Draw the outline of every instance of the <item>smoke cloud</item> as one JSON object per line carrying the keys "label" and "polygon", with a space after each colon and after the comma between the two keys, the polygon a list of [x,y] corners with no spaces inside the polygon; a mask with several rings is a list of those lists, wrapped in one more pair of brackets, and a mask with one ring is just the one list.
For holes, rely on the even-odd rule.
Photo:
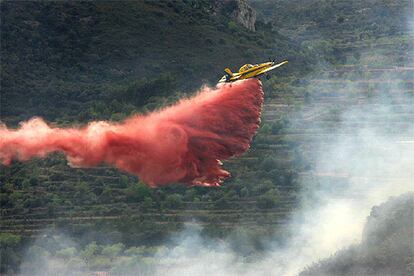
{"label": "smoke cloud", "polygon": [[62,152],[66,155],[70,165],[74,167],[90,167],[105,163],[115,166],[121,170],[137,175],[147,184],[154,187],[175,182],[179,182],[203,186],[217,186],[231,174],[221,168],[221,161],[236,155],[240,155],[248,149],[252,138],[259,126],[263,95],[260,81],[255,78],[235,83],[221,85],[212,89],[205,87],[194,98],[183,100],[175,105],[145,116],[136,116],[118,124],[107,122],[93,122],[83,128],[55,128],[48,125],[39,117],[23,123],[17,131],[0,126],[0,161],[7,166],[13,159],[24,161],[36,157],[43,157],[53,152]]}
{"label": "smoke cloud", "polygon": [[[382,80],[388,85],[373,98],[364,102],[343,109],[334,129],[326,126],[332,122],[324,122],[323,117],[312,117],[313,124],[319,124],[321,129],[330,130],[319,143],[310,145],[312,158],[315,162],[314,170],[301,178],[301,208],[294,214],[288,226],[291,236],[281,245],[277,243],[269,244],[269,249],[266,254],[250,258],[234,252],[228,240],[214,241],[203,238],[200,234],[201,229],[189,228],[174,238],[169,250],[157,252],[148,271],[140,273],[144,266],[140,263],[142,259],[136,259],[136,266],[128,266],[121,263],[122,272],[112,275],[146,275],[245,275],[297,275],[307,267],[334,254],[339,250],[360,242],[364,235],[363,228],[372,207],[381,204],[391,197],[414,191],[414,126],[411,119],[414,103],[412,96],[404,95],[397,85],[393,88],[391,84],[396,75],[388,75]],[[356,88],[349,84],[347,89],[351,95]],[[410,23],[414,34],[412,16]],[[365,79],[361,74],[358,79]]]}
{"label": "smoke cloud", "polygon": [[[380,97],[362,105],[352,106],[344,110],[336,127],[323,140],[313,145],[312,156],[316,163],[313,171],[304,175],[301,180],[301,207],[293,216],[288,226],[290,237],[281,244],[277,242],[270,244],[268,252],[255,258],[244,257],[233,251],[229,241],[217,243],[203,240],[196,231],[183,233],[179,246],[170,251],[168,255],[159,258],[157,268],[158,275],[163,275],[167,272],[172,275],[297,275],[308,266],[330,256],[339,250],[361,242],[364,226],[373,206],[381,204],[391,197],[414,191],[414,126],[405,124],[398,125],[409,112],[412,101],[404,97],[401,104],[398,108]],[[317,124],[324,126],[323,117]],[[395,131],[383,127],[388,125]],[[379,124],[378,118],[384,118]]]}
{"label": "smoke cloud", "polygon": [[[353,129],[354,133],[348,136],[340,135],[329,145],[325,145],[316,153],[317,165],[312,177],[302,179],[302,203],[303,207],[292,219],[289,226],[291,235],[283,247],[275,243],[264,257],[252,262],[242,258],[238,258],[236,253],[232,253],[231,249],[222,245],[203,253],[207,249],[198,243],[194,243],[186,250],[193,250],[198,249],[201,255],[195,262],[187,262],[183,261],[184,265],[173,266],[172,275],[188,274],[207,275],[297,275],[305,268],[313,263],[330,256],[339,250],[360,242],[362,237],[364,225],[372,207],[385,201],[390,197],[414,190],[414,174],[412,169],[414,165],[414,154],[413,141],[406,137],[414,137],[413,129],[409,129],[391,137],[369,123],[367,126],[357,129]],[[350,122],[353,115],[361,115],[360,111],[353,109],[347,112],[344,116],[343,126],[349,130],[345,125]],[[193,254],[178,257],[177,265],[181,262]],[[394,113],[385,109],[383,114],[390,116]],[[161,259],[159,269],[163,269],[165,260]],[[319,179],[331,178],[324,183]],[[182,241],[187,246],[188,237]],[[332,133],[333,138],[339,133]],[[365,115],[373,111],[367,110]],[[209,267],[210,262],[215,264]],[[163,274],[162,270],[159,275]]]}
{"label": "smoke cloud", "polygon": [[[289,238],[280,244],[277,237],[268,244],[268,250],[261,254],[244,256],[234,250],[232,239],[237,233],[229,233],[227,240],[214,240],[203,238],[201,234],[202,229],[189,225],[185,231],[172,238],[167,250],[160,250],[147,263],[143,257],[133,257],[115,267],[111,275],[216,275],[283,275],[290,276],[297,275],[312,264],[332,255],[339,250],[361,242],[364,226],[373,206],[381,204],[391,197],[414,191],[414,125],[401,123],[412,110],[413,100],[405,96],[400,98],[400,105],[395,105],[379,96],[361,105],[350,106],[343,111],[335,128],[322,140],[312,146],[312,158],[315,162],[313,171],[303,175],[301,182],[301,206],[293,216],[286,227],[290,233]],[[46,269],[57,265],[59,270],[59,259],[49,257],[44,259]],[[324,117],[313,119],[314,123],[325,127]],[[249,243],[247,235],[245,240],[236,239],[236,243]],[[377,118],[382,118],[380,124]]]}

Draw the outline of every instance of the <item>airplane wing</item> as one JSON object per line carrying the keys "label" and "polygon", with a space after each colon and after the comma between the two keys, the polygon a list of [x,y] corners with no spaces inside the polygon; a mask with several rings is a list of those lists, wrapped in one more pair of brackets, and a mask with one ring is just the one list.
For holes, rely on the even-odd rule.
{"label": "airplane wing", "polygon": [[288,63],[288,61],[284,61],[280,63],[272,66],[272,67],[267,68],[259,72],[261,73],[258,74],[262,74],[272,70],[281,66]]}

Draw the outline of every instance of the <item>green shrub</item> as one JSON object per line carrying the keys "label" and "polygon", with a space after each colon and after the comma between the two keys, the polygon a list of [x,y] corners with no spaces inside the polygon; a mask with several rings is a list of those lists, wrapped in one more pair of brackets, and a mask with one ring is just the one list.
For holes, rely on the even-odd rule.
{"label": "green shrub", "polygon": [[183,205],[183,203],[182,196],[178,194],[170,194],[172,195],[168,195],[163,203],[163,207],[165,208],[174,209],[178,209],[182,207]]}
{"label": "green shrub", "polygon": [[154,205],[154,203],[151,197],[145,197],[143,203],[143,205],[142,205],[144,209],[149,209],[153,207]]}
{"label": "green shrub", "polygon": [[72,257],[76,256],[77,252],[76,248],[72,247],[68,247],[70,248],[66,248],[56,251],[55,256],[61,258],[65,259],[66,260],[70,259]]}
{"label": "green shrub", "polygon": [[112,259],[117,256],[124,250],[125,246],[121,243],[116,243],[118,244],[109,245],[102,248],[101,254],[108,257]]}
{"label": "green shrub", "polygon": [[270,156],[269,156],[265,158],[264,159],[260,165],[260,169],[264,171],[270,171],[277,168],[278,167],[277,160],[274,158]]}
{"label": "green shrub", "polygon": [[267,192],[259,197],[257,201],[257,207],[261,209],[268,209],[273,208],[276,204],[279,198],[279,194],[277,190],[275,189],[274,189],[267,191]]}
{"label": "green shrub", "polygon": [[138,202],[143,201],[146,197],[150,197],[151,195],[151,190],[147,185],[140,181],[140,182],[134,184],[129,187],[125,190],[125,193],[127,201],[132,202]]}
{"label": "green shrub", "polygon": [[255,195],[261,195],[265,193],[270,190],[275,189],[275,186],[272,181],[268,180],[263,180],[262,182],[258,184],[253,186],[252,190],[252,194]]}
{"label": "green shrub", "polygon": [[236,31],[237,29],[237,24],[233,21],[229,21],[227,26],[230,31]]}
{"label": "green shrub", "polygon": [[100,253],[101,248],[95,241],[90,243],[81,251],[81,256],[86,263],[88,263],[96,256]]}

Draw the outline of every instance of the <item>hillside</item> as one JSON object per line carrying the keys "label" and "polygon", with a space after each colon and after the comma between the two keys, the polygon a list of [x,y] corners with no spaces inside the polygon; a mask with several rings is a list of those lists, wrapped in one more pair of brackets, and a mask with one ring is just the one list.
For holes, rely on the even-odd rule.
{"label": "hillside", "polygon": [[[377,66],[391,66],[396,65],[403,66],[412,65],[414,58],[412,50],[412,30],[409,23],[412,17],[413,2],[409,0],[398,1],[388,0],[375,0],[363,1],[353,0],[327,1],[313,0],[304,2],[299,0],[284,0],[280,1],[264,0],[250,0],[251,5],[258,11],[258,17],[271,23],[273,29],[295,41],[305,49],[316,51],[320,61],[337,65],[344,64],[362,64],[367,63]],[[372,51],[377,51],[378,55],[372,55]],[[364,56],[369,56],[370,60],[364,60]]]}
{"label": "hillside", "polygon": [[[225,6],[223,10],[211,10],[214,1],[133,1],[129,2],[61,2],[1,2],[2,36],[1,120],[9,126],[16,126],[18,122],[38,115],[55,124],[63,126],[86,123],[91,120],[120,120],[134,113],[145,112],[170,104],[196,91],[204,83],[214,84],[221,77],[223,68],[228,66],[234,69],[245,63],[266,60],[277,53],[279,58],[289,58],[293,67],[307,70],[303,65],[308,59],[293,42],[273,31],[258,26],[254,32],[237,23],[229,14],[237,7]],[[136,178],[105,166],[92,169],[75,169],[68,167],[65,160],[58,153],[46,159],[14,164],[10,167],[1,166],[1,222],[2,242],[10,246],[13,259],[2,263],[2,271],[16,268],[21,259],[23,246],[33,241],[46,229],[54,229],[72,237],[83,246],[91,242],[118,241],[128,245],[159,244],[171,233],[182,229],[183,223],[193,218],[206,227],[206,234],[216,236],[227,236],[228,230],[242,225],[255,230],[259,218],[268,225],[266,232],[273,232],[272,225],[282,223],[294,206],[294,195],[289,194],[290,186],[279,191],[271,180],[256,186],[254,180],[247,189],[244,185],[249,179],[257,180],[261,173],[252,171],[246,181],[232,180],[222,189],[187,188],[175,186],[154,190],[148,188]],[[283,182],[294,186],[295,172],[281,168],[273,174],[285,175]],[[253,162],[247,160],[230,166],[235,177]],[[285,74],[294,69],[288,68],[279,72]],[[261,212],[265,209],[273,209],[269,214]],[[291,164],[282,165],[289,168]]]}
{"label": "hillside", "polygon": [[227,66],[234,68],[248,62],[268,59],[281,51],[284,57],[302,62],[306,59],[297,57],[298,48],[288,39],[276,33],[263,30],[251,31],[233,21],[226,6],[221,10],[214,10],[214,1],[177,1],[125,1],[121,3],[105,2],[64,2],[60,3],[44,2],[18,2],[6,1],[1,3],[2,23],[2,98],[1,116],[4,122],[13,124],[34,116],[41,116],[56,122],[85,122],[91,119],[116,119],[140,110],[146,104],[150,110],[160,106],[157,97],[171,97],[178,92],[193,92],[205,83],[213,84],[221,77],[223,68]]}
{"label": "hillside", "polygon": [[[224,165],[234,176],[219,189],[187,188],[177,185],[154,190],[148,188],[136,178],[105,166],[88,169],[69,168],[59,153],[46,158],[1,168],[1,240],[14,258],[2,266],[2,270],[15,270],[21,261],[22,248],[49,230],[69,236],[78,244],[77,253],[67,253],[67,260],[83,258],[81,252],[97,243],[100,250],[113,244],[122,243],[119,253],[131,247],[143,256],[151,255],[172,234],[184,229],[185,223],[202,225],[202,235],[223,239],[235,235],[247,244],[240,254],[247,256],[265,250],[269,237],[284,238],[290,234],[286,227],[292,215],[300,208],[303,195],[314,187],[344,187],[357,180],[387,182],[389,178],[367,176],[362,172],[351,175],[319,170],[315,152],[324,150],[338,140],[350,137],[366,125],[393,134],[392,145],[414,139],[410,122],[414,121],[414,89],[413,36],[402,19],[413,4],[409,1],[310,1],[304,6],[302,1],[248,1],[257,11],[256,31],[248,30],[231,19],[227,13],[211,12],[211,1],[182,1],[96,2],[1,2],[2,36],[1,120],[11,127],[33,116],[41,116],[55,124],[65,126],[103,119],[120,120],[133,113],[149,111],[169,104],[195,91],[204,83],[214,84],[226,66],[236,68],[244,63],[265,60],[270,56],[290,60],[289,65],[276,72],[271,80],[263,82],[266,98],[261,128],[250,150],[240,158],[230,160]],[[108,270],[116,264],[115,259],[95,254],[89,264],[92,270]],[[359,109],[363,115],[342,119],[349,109]],[[60,256],[59,247],[55,245],[50,254]],[[383,20],[389,20],[374,30],[369,29]],[[363,16],[355,16],[354,10],[366,12]],[[382,16],[383,11],[402,16]]]}

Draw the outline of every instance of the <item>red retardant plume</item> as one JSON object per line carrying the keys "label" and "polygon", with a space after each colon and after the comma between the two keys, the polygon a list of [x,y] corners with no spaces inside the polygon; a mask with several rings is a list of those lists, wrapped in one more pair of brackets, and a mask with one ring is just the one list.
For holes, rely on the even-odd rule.
{"label": "red retardant plume", "polygon": [[205,88],[192,98],[183,100],[173,106],[145,115],[134,116],[121,123],[113,123],[101,121],[89,123],[85,128],[55,128],[48,126],[40,117],[21,123],[20,129],[12,130],[0,125],[0,161],[5,165],[10,165],[13,159],[24,161],[34,157],[44,157],[51,152],[62,152],[66,155],[70,165],[76,167],[90,167],[106,163],[137,176],[150,186],[155,187],[177,182],[201,186],[219,186],[222,181],[230,175],[227,171],[223,170],[220,161],[243,153],[248,149],[252,138],[259,126],[261,109],[263,101],[263,93],[260,81],[256,79],[249,79],[219,86],[213,89]]}

